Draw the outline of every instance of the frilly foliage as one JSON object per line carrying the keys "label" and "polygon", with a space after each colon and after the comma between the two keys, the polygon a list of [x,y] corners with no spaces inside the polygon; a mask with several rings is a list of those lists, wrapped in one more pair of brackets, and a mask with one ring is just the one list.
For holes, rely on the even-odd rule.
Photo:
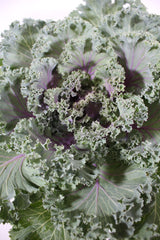
{"label": "frilly foliage", "polygon": [[149,240],[159,239],[160,234],[160,88],[160,16],[148,14],[143,4],[138,0],[114,0],[86,0],[84,4],[80,6],[65,19],[57,21],[37,21],[26,18],[22,25],[17,21],[11,24],[10,29],[2,34],[2,41],[0,45],[0,86],[1,90],[0,107],[0,220],[3,223],[9,222],[13,226],[9,236],[14,240],[100,240],[113,239]]}

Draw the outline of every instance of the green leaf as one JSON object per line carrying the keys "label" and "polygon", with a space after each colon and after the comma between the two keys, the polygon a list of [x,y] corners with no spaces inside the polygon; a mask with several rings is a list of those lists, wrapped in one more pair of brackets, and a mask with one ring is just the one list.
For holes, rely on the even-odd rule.
{"label": "green leaf", "polygon": [[3,224],[11,222],[14,223],[17,219],[16,220],[15,215],[14,210],[15,210],[13,205],[12,202],[5,200],[1,200],[0,198],[0,223],[4,223]]}
{"label": "green leaf", "polygon": [[25,19],[22,26],[21,24],[20,26],[19,22],[13,22],[10,27],[10,30],[6,31],[5,32],[2,36],[5,38],[3,39],[2,40],[2,49],[3,63],[7,65],[7,66],[18,67],[22,67],[29,66],[32,60],[32,56],[31,52],[33,44],[34,44],[40,30],[44,25],[45,23],[42,21],[36,21],[29,19]]}
{"label": "green leaf", "polygon": [[7,126],[6,127],[8,130],[12,130],[15,126],[18,121],[23,118],[28,118],[33,117],[33,114],[27,110],[27,99],[22,96],[20,89],[20,85],[18,82],[12,85],[7,84],[3,89],[1,89],[0,109],[1,112],[0,117],[2,120],[3,121],[7,122]]}
{"label": "green leaf", "polygon": [[119,62],[123,67],[125,71],[125,81],[126,91],[128,92],[132,92],[135,94],[139,94],[141,93],[143,89],[145,89],[149,86],[154,85],[152,70],[154,66],[158,63],[160,55],[159,51],[160,47],[160,45],[155,40],[151,34],[147,33],[145,35],[139,34],[134,34],[136,33],[128,35],[122,36],[120,36],[120,41],[116,41],[115,45],[116,44],[115,48],[117,52]]}
{"label": "green leaf", "polygon": [[3,64],[3,59],[0,59],[0,66],[4,65]]}
{"label": "green leaf", "polygon": [[144,123],[142,127],[136,129],[142,134],[143,140],[148,140],[152,142],[154,144],[159,144],[160,140],[160,105],[159,101],[157,101],[148,106],[148,120]]}
{"label": "green leaf", "polygon": [[35,75],[35,81],[33,76],[32,79],[34,80],[34,84],[35,84],[37,88],[41,88],[45,90],[48,88],[53,88],[57,87],[59,81],[61,77],[58,73],[56,75],[56,71],[57,61],[53,58],[43,58],[41,61],[37,60],[37,59],[32,62],[31,67],[31,73],[32,73],[34,77],[34,73]]}
{"label": "green leaf", "polygon": [[147,108],[142,100],[142,98],[138,96],[134,96],[127,99],[119,98],[117,98],[117,104],[120,116],[120,119],[118,119],[117,124],[122,126],[122,131],[127,132],[125,131],[129,132],[133,129],[133,125],[136,125],[137,127],[141,127],[147,119],[148,117],[148,108]]}
{"label": "green leaf", "polygon": [[3,59],[0,59],[0,80],[2,80],[2,73],[3,73],[1,65],[2,67],[3,63]]}
{"label": "green leaf", "polygon": [[36,176],[37,172],[37,171],[27,166],[26,160],[25,162],[26,156],[23,154],[17,154],[13,152],[9,152],[9,153],[2,150],[0,152],[0,198],[3,199],[12,199],[15,195],[15,190],[18,189],[24,190],[30,193],[32,192],[36,192],[39,186],[43,186],[44,182],[42,180],[39,176]]}
{"label": "green leaf", "polygon": [[33,53],[34,57],[52,57],[56,59],[58,59],[64,48],[67,42],[68,42],[72,39],[80,38],[83,36],[90,35],[91,37],[92,25],[76,15],[75,17],[68,17],[64,19],[66,20],[61,20],[54,23],[52,21],[47,24],[42,30],[42,34],[38,37],[33,47]]}
{"label": "green leaf", "polygon": [[152,240],[150,239],[156,240],[154,239],[158,240],[160,236],[160,192],[154,194],[154,199],[150,205],[146,208],[144,210],[143,216],[144,214],[143,220],[139,223],[137,225],[137,230],[135,235],[135,239],[139,239]]}
{"label": "green leaf", "polygon": [[153,34],[160,43],[160,16],[158,15],[153,15],[155,14],[150,15],[150,14],[144,19],[145,25],[145,29]]}
{"label": "green leaf", "polygon": [[9,234],[11,239],[14,240],[42,240],[38,235],[35,231],[34,233],[34,228],[31,226],[29,226],[25,228],[21,227],[19,227],[17,231],[17,228],[14,228],[10,230]]}
{"label": "green leaf", "polygon": [[77,200],[73,201],[70,211],[84,211],[88,215],[92,215],[102,217],[107,220],[107,216],[111,216],[115,213],[122,210],[121,200],[128,198],[131,199],[137,194],[138,194],[137,190],[138,186],[146,182],[146,174],[143,169],[139,169],[137,165],[128,166],[117,161],[113,162],[109,161],[111,162],[105,164],[98,170],[99,174],[94,185],[90,187],[85,186],[80,190],[77,191],[70,194],[69,197],[77,198]]}
{"label": "green leaf", "polygon": [[81,4],[78,9],[80,11],[80,15],[83,19],[87,20],[94,25],[95,25],[98,27],[101,22],[106,15],[109,14],[115,13],[123,8],[123,6],[125,3],[129,4],[130,7],[138,6],[143,10],[145,10],[145,8],[143,4],[138,0],[134,1],[134,2],[130,0],[115,0],[112,4],[112,1],[110,0],[98,0],[100,1],[92,0],[85,0],[86,4],[87,5],[83,5]]}
{"label": "green leaf", "polygon": [[16,208],[22,210],[22,209],[26,209],[31,203],[30,199],[29,198],[29,194],[23,193],[21,192],[17,194],[15,199],[14,202],[14,206],[16,206]]}
{"label": "green leaf", "polygon": [[12,240],[62,240],[71,240],[73,239],[69,236],[67,231],[66,231],[63,223],[58,227],[56,228],[53,223],[52,224],[51,217],[49,211],[44,209],[41,201],[38,201],[33,204],[28,208],[27,209],[20,212],[21,213],[21,217],[19,222],[20,224],[16,230],[16,228],[11,230],[10,235],[11,233]]}
{"label": "green leaf", "polygon": [[137,4],[137,5],[133,3],[133,0],[131,4],[128,3],[124,4],[120,11],[118,11],[114,14],[107,14],[100,25],[100,29],[102,30],[102,34],[105,36],[110,37],[116,36],[117,37],[124,34],[125,33],[127,34],[132,32],[141,31],[145,31],[143,30],[151,24],[147,24],[144,20],[147,15],[148,18],[148,13],[146,12],[145,14],[143,6],[139,4]]}

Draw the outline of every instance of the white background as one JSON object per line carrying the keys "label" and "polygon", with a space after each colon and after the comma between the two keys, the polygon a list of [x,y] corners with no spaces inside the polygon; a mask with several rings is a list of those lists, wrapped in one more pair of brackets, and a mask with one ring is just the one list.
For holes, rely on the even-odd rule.
{"label": "white background", "polygon": [[[46,20],[47,19],[51,19],[55,20],[62,19],[70,13],[70,11],[74,10],[79,4],[84,2],[81,0],[0,0],[0,33],[4,31],[6,29],[8,29],[8,27],[11,23],[12,22],[16,20],[22,21],[23,18],[30,18]],[[160,0],[142,0],[142,1],[147,8],[150,13],[160,14]],[[9,224],[4,225],[0,224],[0,240],[9,240],[8,231],[11,228]]]}
{"label": "white background", "polygon": [[[55,20],[63,18],[63,17],[68,15],[68,13],[76,8],[79,4],[83,2],[83,0],[0,0],[0,32],[5,31],[3,30],[8,29],[8,27],[12,21],[17,20],[21,20],[24,18],[28,18],[30,17],[36,19],[53,19]],[[160,1],[158,0],[142,0],[142,1],[147,7],[149,11],[150,12],[160,14]]]}

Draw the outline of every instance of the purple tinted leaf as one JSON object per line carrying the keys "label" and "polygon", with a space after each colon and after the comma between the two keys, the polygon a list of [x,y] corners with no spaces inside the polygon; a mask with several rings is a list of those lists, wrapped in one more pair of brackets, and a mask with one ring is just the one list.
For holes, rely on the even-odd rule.
{"label": "purple tinted leaf", "polygon": [[[37,89],[42,89],[44,90],[42,94],[39,97],[39,102],[41,106],[42,111],[43,110],[47,108],[47,104],[44,101],[44,94],[47,89],[55,88],[59,86],[61,84],[62,78],[61,74],[59,74],[57,67],[57,61],[53,58],[43,58],[40,60],[36,60],[32,62],[31,69],[31,74],[35,75],[34,76],[34,82],[33,80],[34,87],[39,88]],[[55,103],[57,100],[58,96],[55,96]]]}
{"label": "purple tinted leaf", "polygon": [[36,83],[36,87],[39,88],[46,90],[50,88],[56,88],[60,82],[60,81],[62,78],[60,74],[58,72],[57,66],[57,62],[54,58],[48,57],[46,58],[42,58],[41,60],[37,59],[36,59],[32,62],[30,70],[32,72],[30,73],[34,75],[34,82]]}
{"label": "purple tinted leaf", "polygon": [[104,56],[96,55],[93,51],[85,53],[83,53],[79,51],[78,50],[76,54],[75,52],[72,56],[72,60],[70,62],[67,67],[69,70],[69,72],[77,70],[81,70],[84,71],[90,75],[91,79],[93,79],[94,78],[97,66],[98,65],[100,64],[102,60],[104,60],[105,57]]}
{"label": "purple tinted leaf", "polygon": [[37,87],[46,90],[50,88],[55,88],[57,87],[60,80],[61,80],[61,76],[58,72],[57,70],[57,66],[51,66],[47,68],[44,66],[42,70],[41,68],[41,75],[38,81]]}
{"label": "purple tinted leaf", "polygon": [[34,142],[35,141],[38,139],[42,144],[46,144],[45,143],[48,138],[50,141],[49,145],[48,146],[49,150],[53,152],[56,150],[55,145],[63,145],[65,150],[69,148],[70,148],[71,145],[76,143],[74,136],[75,135],[71,132],[68,132],[67,127],[64,125],[59,125],[61,124],[57,123],[57,128],[56,125],[53,133],[51,133],[51,131],[48,132],[44,130],[40,130],[40,127],[34,122],[36,121],[32,121],[32,126],[28,131],[30,135]]}
{"label": "purple tinted leaf", "polygon": [[100,115],[99,114],[100,108],[101,110],[102,105],[101,103],[93,102],[89,102],[89,103],[85,108],[85,113],[94,120],[97,120],[98,119]]}
{"label": "purple tinted leaf", "polygon": [[114,91],[114,90],[113,86],[109,83],[107,79],[105,81],[105,87],[107,91],[109,94],[110,97]]}
{"label": "purple tinted leaf", "polygon": [[30,112],[28,111],[27,106],[27,98],[23,98],[23,97],[21,94],[19,84],[14,84],[16,85],[8,86],[10,85],[5,86],[3,90],[2,89],[0,104],[0,109],[2,116],[2,120],[6,121],[8,125],[11,129],[14,128],[15,125],[20,119],[33,117],[34,119],[34,115]]}
{"label": "purple tinted leaf", "polygon": [[160,141],[160,104],[158,101],[148,106],[148,119],[141,128],[137,128],[135,125],[134,129],[136,129],[142,134],[143,140],[148,140],[152,142],[154,144],[158,144]]}
{"label": "purple tinted leaf", "polygon": [[150,64],[152,65],[156,64],[158,60],[158,56],[159,52],[158,49],[151,47],[150,43],[143,39],[137,40],[126,38],[121,45],[119,50],[117,50],[118,58],[119,63],[124,67],[125,71],[125,77],[126,75],[125,82],[126,90],[128,91],[132,91],[139,94],[146,86],[152,84],[153,82],[153,78],[152,73],[150,69]]}
{"label": "purple tinted leaf", "polygon": [[70,148],[71,145],[76,143],[74,136],[75,135],[71,132],[65,132],[60,136],[53,136],[53,139],[50,140],[55,144],[59,145],[63,145],[65,150]]}

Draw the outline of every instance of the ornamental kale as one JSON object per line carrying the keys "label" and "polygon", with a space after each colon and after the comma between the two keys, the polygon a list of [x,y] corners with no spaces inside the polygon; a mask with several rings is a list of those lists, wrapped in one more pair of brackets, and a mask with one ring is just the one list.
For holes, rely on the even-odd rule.
{"label": "ornamental kale", "polygon": [[0,83],[1,94],[0,103],[0,222],[13,224],[10,233],[11,240],[103,240],[110,239],[153,240],[160,239],[160,65],[160,15],[149,15],[144,6],[139,0],[98,0],[85,0],[85,5],[81,5],[66,18],[58,21],[42,21],[27,19],[21,24],[17,21],[12,23],[9,30],[3,33],[0,45],[1,66]]}

